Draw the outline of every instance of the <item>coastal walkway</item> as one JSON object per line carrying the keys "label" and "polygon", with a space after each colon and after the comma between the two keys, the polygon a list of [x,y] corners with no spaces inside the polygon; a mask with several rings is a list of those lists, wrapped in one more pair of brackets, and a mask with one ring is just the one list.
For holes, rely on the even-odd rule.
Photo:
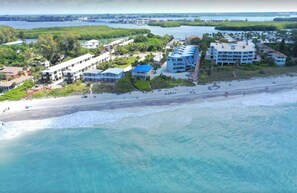
{"label": "coastal walkway", "polygon": [[196,63],[195,69],[193,75],[193,82],[194,82],[198,84],[199,75],[200,65],[200,58],[199,58]]}

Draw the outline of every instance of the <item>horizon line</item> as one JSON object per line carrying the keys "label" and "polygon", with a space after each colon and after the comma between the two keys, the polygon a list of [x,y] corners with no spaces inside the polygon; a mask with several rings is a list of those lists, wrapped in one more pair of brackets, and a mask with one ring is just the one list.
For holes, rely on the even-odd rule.
{"label": "horizon line", "polygon": [[48,14],[37,13],[27,14],[29,13],[23,14],[1,14],[0,16],[19,16],[38,15],[108,15],[127,14],[131,14],[129,15],[136,14],[227,14],[246,13],[255,13],[259,14],[264,13],[297,13],[297,9],[296,11],[256,11],[250,12],[246,11],[224,12],[155,12],[157,13],[151,12],[133,13],[116,12],[112,13],[46,13]]}

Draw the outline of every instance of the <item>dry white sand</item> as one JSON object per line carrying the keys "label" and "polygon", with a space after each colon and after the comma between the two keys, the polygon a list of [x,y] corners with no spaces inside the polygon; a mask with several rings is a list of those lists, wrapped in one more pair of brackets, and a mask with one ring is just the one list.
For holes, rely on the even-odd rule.
{"label": "dry white sand", "polygon": [[[40,99],[3,102],[0,103],[0,120],[11,121],[15,119],[17,120],[28,119],[31,117],[24,117],[25,114],[31,115],[35,113],[34,118],[38,118],[38,112],[44,112],[39,117],[41,119],[46,117],[46,113],[48,110],[49,117],[57,116],[61,116],[61,109],[65,110],[64,114],[75,112],[82,110],[93,109],[100,110],[100,108],[107,108],[110,106],[114,106],[111,108],[118,108],[146,105],[158,105],[184,102],[202,99],[206,100],[217,97],[224,97],[225,92],[228,92],[230,96],[239,96],[244,94],[242,93],[251,94],[266,92],[275,92],[279,90],[292,89],[297,88],[297,77],[281,76],[283,77],[263,78],[257,78],[248,80],[224,82],[217,83],[221,88],[215,89],[212,84],[204,85],[200,85],[193,87],[178,87],[170,89],[164,89],[146,93],[138,92],[139,91],[120,95],[112,94],[98,94],[95,99],[93,95],[89,95],[87,99],[80,96],[73,96],[58,98]],[[3,111],[9,107],[9,111],[3,112]],[[213,88],[213,90],[209,90],[209,86]],[[167,94],[171,92],[175,94]],[[25,109],[28,105],[29,109]],[[268,90],[265,89],[267,86]]]}

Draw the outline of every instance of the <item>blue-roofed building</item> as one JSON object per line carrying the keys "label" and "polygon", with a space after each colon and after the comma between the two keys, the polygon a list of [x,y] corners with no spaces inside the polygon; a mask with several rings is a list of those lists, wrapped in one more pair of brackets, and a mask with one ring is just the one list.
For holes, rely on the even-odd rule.
{"label": "blue-roofed building", "polygon": [[137,77],[143,79],[144,79],[151,76],[153,72],[153,67],[149,65],[145,65],[147,64],[143,65],[140,65],[136,67],[132,70],[132,76]]}
{"label": "blue-roofed building", "polygon": [[182,46],[175,48],[173,52],[169,54],[168,58],[167,59],[167,71],[170,72],[174,73],[179,72],[184,72],[190,70],[194,70],[197,62],[199,60],[200,54],[199,48],[196,46]]}

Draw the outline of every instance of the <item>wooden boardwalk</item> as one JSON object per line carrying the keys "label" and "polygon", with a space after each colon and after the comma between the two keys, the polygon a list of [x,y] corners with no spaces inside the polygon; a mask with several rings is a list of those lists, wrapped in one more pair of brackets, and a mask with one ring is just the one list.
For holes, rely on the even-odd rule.
{"label": "wooden boardwalk", "polygon": [[198,83],[199,76],[200,62],[200,58],[199,58],[196,63],[195,70],[193,74],[193,81],[197,83]]}

